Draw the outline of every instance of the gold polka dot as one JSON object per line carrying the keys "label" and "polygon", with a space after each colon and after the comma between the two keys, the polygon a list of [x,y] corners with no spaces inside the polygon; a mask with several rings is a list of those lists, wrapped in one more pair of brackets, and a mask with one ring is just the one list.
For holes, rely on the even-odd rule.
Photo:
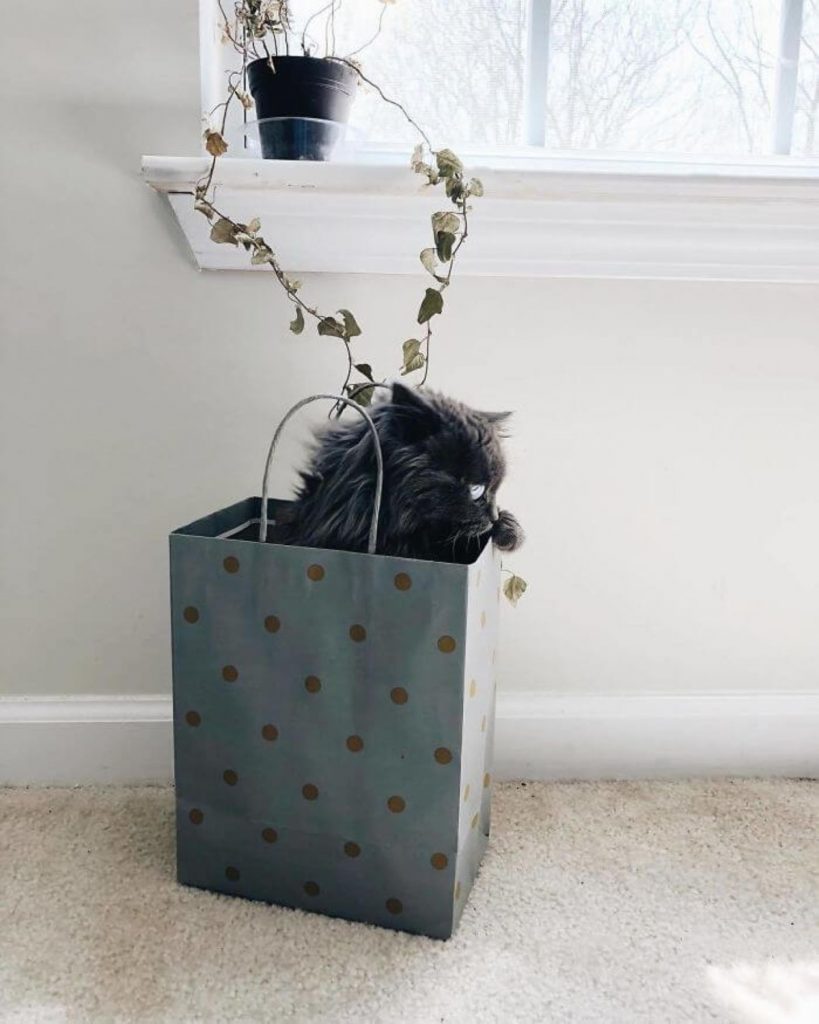
{"label": "gold polka dot", "polygon": [[394,578],[394,586],[400,591],[406,591],[410,589],[412,585],[411,577],[406,573],[400,572]]}
{"label": "gold polka dot", "polygon": [[270,844],[272,844],[276,842],[278,838],[278,833],[274,828],[268,827],[262,831],[261,836],[264,841]]}
{"label": "gold polka dot", "polygon": [[437,870],[444,870],[448,865],[448,858],[443,852],[436,852],[431,856],[430,861],[431,865]]}
{"label": "gold polka dot", "polygon": [[238,869],[232,866],[228,866],[225,870],[225,874],[229,881],[238,881],[240,877],[240,873]]}
{"label": "gold polka dot", "polygon": [[396,915],[400,914],[403,910],[403,906],[402,901],[394,897],[386,900],[385,906],[390,913]]}
{"label": "gold polka dot", "polygon": [[306,677],[304,685],[307,691],[311,693],[318,693],[321,688],[321,680],[317,677],[313,675]]}
{"label": "gold polka dot", "polygon": [[477,686],[476,682],[473,678],[470,683],[469,692],[469,697],[474,698],[477,692]]}
{"label": "gold polka dot", "polygon": [[236,771],[231,769],[226,769],[223,773],[223,778],[226,784],[233,786],[237,784],[238,780],[238,775]]}
{"label": "gold polka dot", "polygon": [[467,784],[464,789],[463,796],[463,801],[465,802],[468,800],[471,790],[470,786],[471,785]]}
{"label": "gold polka dot", "polygon": [[346,743],[347,749],[353,752],[360,752],[364,746],[364,741],[359,735],[352,735],[347,738]]}
{"label": "gold polka dot", "polygon": [[486,624],[486,613],[482,611],[480,618],[481,627],[484,628]]}
{"label": "gold polka dot", "polygon": [[204,815],[200,808],[192,808],[189,813],[189,820],[195,825],[200,825],[204,819]]}
{"label": "gold polka dot", "polygon": [[314,881],[306,881],[303,887],[305,893],[309,896],[313,897],[319,895],[320,891],[319,885]]}
{"label": "gold polka dot", "polygon": [[408,692],[402,687],[396,687],[391,690],[390,695],[391,699],[395,704],[400,705],[406,704],[408,700]]}
{"label": "gold polka dot", "polygon": [[491,777],[489,773],[485,773],[483,783],[484,788],[489,788],[491,781]]}
{"label": "gold polka dot", "polygon": [[457,901],[460,897],[461,893],[461,886],[460,882],[457,882],[455,888],[454,896]]}
{"label": "gold polka dot", "polygon": [[239,571],[240,564],[238,559],[234,556],[228,556],[223,561],[223,566],[226,572],[233,575]]}
{"label": "gold polka dot", "polygon": [[273,742],[273,741],[277,740],[279,733],[277,727],[271,723],[263,725],[261,732],[263,738],[267,741]]}
{"label": "gold polka dot", "polygon": [[344,852],[348,857],[355,858],[359,856],[361,852],[361,848],[356,842],[349,841],[344,844]]}
{"label": "gold polka dot", "polygon": [[387,804],[390,811],[394,813],[399,813],[403,812],[406,806],[405,800],[399,795],[394,795],[388,799]]}
{"label": "gold polka dot", "polygon": [[452,653],[456,648],[456,642],[454,638],[448,635],[443,635],[438,639],[437,644],[438,649],[443,653]]}
{"label": "gold polka dot", "polygon": [[434,755],[435,760],[440,764],[445,765],[449,764],[452,760],[452,753],[448,748],[440,747],[435,750]]}
{"label": "gold polka dot", "polygon": [[361,624],[353,624],[349,630],[349,637],[355,642],[363,642],[366,638],[366,630]]}
{"label": "gold polka dot", "polygon": [[279,631],[281,625],[280,620],[277,616],[273,615],[265,617],[264,624],[266,630],[271,633],[275,633]]}
{"label": "gold polka dot", "polygon": [[199,610],[194,606],[187,606],[183,612],[183,617],[186,622],[193,624],[199,620]]}
{"label": "gold polka dot", "polygon": [[222,676],[225,682],[234,682],[238,679],[239,673],[235,666],[231,665],[225,665],[222,670]]}
{"label": "gold polka dot", "polygon": [[479,819],[479,814],[477,813],[476,812],[472,819],[470,826],[473,830],[477,826]]}
{"label": "gold polka dot", "polygon": [[481,732],[485,732],[486,730],[486,726],[487,720],[485,714],[482,719],[481,726]]}
{"label": "gold polka dot", "polygon": [[185,720],[188,725],[194,727],[198,727],[201,723],[201,716],[196,710],[189,710],[185,716]]}
{"label": "gold polka dot", "polygon": [[311,564],[307,570],[307,576],[312,581],[321,581],[325,575],[325,570],[323,566],[319,564]]}
{"label": "gold polka dot", "polygon": [[302,786],[302,793],[304,798],[311,801],[317,799],[319,795],[318,787],[313,784],[309,783]]}

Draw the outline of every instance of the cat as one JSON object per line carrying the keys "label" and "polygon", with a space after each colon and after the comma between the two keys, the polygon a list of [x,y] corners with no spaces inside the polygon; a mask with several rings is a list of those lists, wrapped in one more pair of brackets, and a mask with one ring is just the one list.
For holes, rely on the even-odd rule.
{"label": "cat", "polygon": [[[435,392],[413,390],[396,381],[390,398],[376,402],[369,410],[377,430],[384,461],[384,489],[378,528],[377,553],[437,561],[473,562],[489,538],[500,550],[513,551],[523,542],[523,531],[512,513],[497,510],[496,494],[507,470],[501,447],[502,426],[511,414],[480,412]],[[278,543],[366,552],[376,475],[372,435],[362,417],[329,429],[319,436],[293,503],[279,515],[273,538]]]}

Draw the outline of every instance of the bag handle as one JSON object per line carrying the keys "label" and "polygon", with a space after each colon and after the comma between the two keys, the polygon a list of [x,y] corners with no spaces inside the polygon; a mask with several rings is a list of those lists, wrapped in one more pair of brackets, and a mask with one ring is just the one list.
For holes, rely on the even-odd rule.
{"label": "bag handle", "polygon": [[293,415],[306,405],[319,400],[329,400],[342,405],[352,407],[363,417],[373,438],[376,458],[376,482],[371,523],[368,540],[368,554],[376,553],[377,534],[383,487],[383,459],[380,443],[375,425],[369,413],[362,407],[347,397],[329,394],[317,394],[304,399],[295,404],[285,415],[277,427],[268,451],[263,478],[259,530],[259,542],[266,542],[268,523],[268,511],[269,477],[274,454],[284,428]]}

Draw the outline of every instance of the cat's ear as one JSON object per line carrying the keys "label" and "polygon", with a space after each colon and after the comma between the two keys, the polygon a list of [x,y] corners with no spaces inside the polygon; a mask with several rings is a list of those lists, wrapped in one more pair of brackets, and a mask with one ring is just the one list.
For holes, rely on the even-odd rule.
{"label": "cat's ear", "polygon": [[498,425],[506,423],[512,415],[512,411],[497,412],[481,411],[480,415],[492,425]]}
{"label": "cat's ear", "polygon": [[432,434],[438,430],[441,424],[440,416],[436,410],[417,390],[409,388],[398,382],[392,384],[392,406],[402,430],[408,440],[419,440]]}

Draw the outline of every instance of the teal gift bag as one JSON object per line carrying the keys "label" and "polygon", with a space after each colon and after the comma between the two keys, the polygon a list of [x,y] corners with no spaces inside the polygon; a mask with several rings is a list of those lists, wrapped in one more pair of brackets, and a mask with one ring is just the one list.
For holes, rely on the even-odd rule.
{"label": "teal gift bag", "polygon": [[376,442],[377,480],[369,554],[261,543],[285,502],[267,498],[270,464],[284,424],[309,398],[288,412],[270,446],[261,497],[245,499],[171,533],[170,553],[178,878],[183,884],[442,938],[452,935],[476,875],[489,836],[494,702],[494,666],[500,584],[500,558],[489,543],[472,564],[438,563],[377,554],[377,523],[383,473],[375,424],[363,408],[353,406],[366,420]]}

